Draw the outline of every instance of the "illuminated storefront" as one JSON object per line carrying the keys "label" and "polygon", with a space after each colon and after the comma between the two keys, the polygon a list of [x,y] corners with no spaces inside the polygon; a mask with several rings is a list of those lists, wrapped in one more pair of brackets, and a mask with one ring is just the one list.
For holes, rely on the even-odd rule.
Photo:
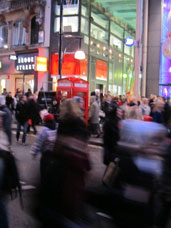
{"label": "illuminated storefront", "polygon": [[[136,1],[132,0],[124,3],[127,7],[127,12],[118,13],[123,7],[123,2],[119,1],[115,4],[112,0],[110,1],[113,9],[109,9],[108,5],[104,1],[98,0],[91,1],[85,0],[74,0],[72,1],[64,1],[63,12],[63,30],[64,34],[80,35],[83,37],[80,44],[77,39],[69,39],[64,37],[63,41],[62,54],[64,56],[62,66],[62,75],[64,77],[72,72],[75,76],[86,77],[90,84],[90,91],[99,90],[103,91],[104,93],[108,91],[115,95],[120,94],[125,94],[133,89],[134,73],[134,46],[129,47],[124,44],[124,40],[128,37],[135,38],[136,10]],[[58,76],[58,39],[54,38],[58,36],[60,28],[60,1],[53,0],[52,15],[52,28],[55,34],[52,34],[51,53],[51,68],[52,70],[51,75],[55,81]],[[73,71],[76,65],[76,60],[68,60],[69,64],[66,64],[66,58],[67,54],[74,53],[78,48],[78,47],[85,51],[86,57],[86,63],[80,63],[84,70],[77,73]],[[117,10],[113,13],[117,14],[118,18],[114,17],[110,11],[116,8]],[[118,16],[124,13],[122,19]],[[128,20],[123,19],[126,14]],[[68,73],[68,69],[70,69],[70,73]],[[77,61],[77,67],[79,64]]]}
{"label": "illuminated storefront", "polygon": [[[39,73],[43,73],[47,72],[47,65],[48,65],[46,57],[39,57],[37,52],[33,53],[27,53],[12,55],[1,57],[0,58],[1,65],[0,70],[0,92],[1,94],[4,88],[5,88],[14,95],[16,91],[17,88],[24,92],[24,93],[28,91],[30,88],[32,92],[36,92],[38,89],[38,84],[42,83],[38,81],[38,76],[39,78]],[[40,88],[43,85],[39,85]]]}

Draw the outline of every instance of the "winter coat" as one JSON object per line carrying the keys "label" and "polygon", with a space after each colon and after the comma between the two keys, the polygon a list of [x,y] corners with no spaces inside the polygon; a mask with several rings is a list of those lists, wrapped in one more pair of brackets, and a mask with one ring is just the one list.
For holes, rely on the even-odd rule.
{"label": "winter coat", "polygon": [[[95,100],[90,104],[89,119],[91,124],[98,124],[99,122],[99,116],[100,108],[97,102],[95,101],[97,100]],[[95,97],[93,98],[95,99]]]}
{"label": "winter coat", "polygon": [[[49,222],[54,223],[56,220],[56,218],[59,214],[72,220],[77,217],[80,212],[84,195],[85,185],[85,174],[90,168],[89,158],[87,152],[87,147],[88,133],[86,127],[84,123],[81,119],[77,118],[70,118],[60,120],[58,131],[58,135],[53,152],[51,154],[52,159],[49,166],[47,163],[51,152],[47,152],[47,156],[43,161],[42,157],[42,189],[42,198],[41,202],[54,216],[54,221],[51,217]],[[48,172],[51,175],[47,175]],[[57,225],[53,227],[58,227]]]}
{"label": "winter coat", "polygon": [[4,112],[3,113],[2,117],[3,121],[3,129],[7,136],[9,143],[10,145],[12,142],[11,128],[12,122],[12,116],[10,110],[4,105],[3,105],[0,107],[0,111]]}
{"label": "winter coat", "polygon": [[29,115],[29,119],[31,119],[33,124],[37,124],[39,122],[40,118],[39,112],[40,112],[39,106],[38,103],[36,103],[33,99],[29,99],[28,102]]}
{"label": "winter coat", "polygon": [[57,134],[57,129],[55,127],[49,128],[51,127],[44,126],[41,130],[38,136],[37,137],[36,141],[32,147],[31,150],[31,152],[33,155],[37,155],[39,153],[43,153],[48,150],[52,151],[54,147],[55,142]]}
{"label": "winter coat", "polygon": [[15,109],[14,108],[14,99],[10,96],[6,96],[6,106],[11,110]]}
{"label": "winter coat", "polygon": [[104,123],[103,129],[104,135],[103,133],[104,151],[104,163],[107,165],[112,159],[113,161],[116,152],[117,144],[118,141],[120,136],[119,132],[118,121],[116,115],[116,110],[113,110],[113,116],[112,114],[112,110],[109,114],[108,112],[108,117],[106,119]]}
{"label": "winter coat", "polygon": [[23,102],[18,102],[16,108],[16,120],[21,124],[23,124],[28,121],[29,117],[29,113],[28,104],[27,102],[21,103]]}

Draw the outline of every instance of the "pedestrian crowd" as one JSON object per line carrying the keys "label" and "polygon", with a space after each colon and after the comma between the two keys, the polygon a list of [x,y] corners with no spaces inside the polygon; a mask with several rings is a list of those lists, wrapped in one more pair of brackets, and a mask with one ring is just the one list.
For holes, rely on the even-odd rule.
{"label": "pedestrian crowd", "polygon": [[[84,113],[85,109],[83,97],[75,97],[68,99],[62,99],[60,103],[54,98],[50,107],[42,107],[38,101],[37,94],[33,94],[30,89],[24,95],[18,88],[14,97],[4,89],[3,93],[0,97],[0,132],[6,135],[1,137],[0,150],[12,152],[11,147],[12,142],[11,129],[12,121],[16,121],[17,125],[16,136],[17,143],[20,143],[20,138],[21,128],[23,132],[21,140],[22,145],[26,145],[26,137],[32,127],[33,134],[37,134],[35,142],[31,147],[31,154],[35,159],[38,154],[41,154],[40,163],[40,177],[39,196],[37,202],[37,214],[43,228],[48,227],[52,228],[61,227],[86,227],[84,221],[85,208],[84,206],[86,191],[86,174],[91,168],[88,150],[88,141],[90,136],[99,138],[103,138],[104,154],[104,159],[103,161],[106,166],[106,170],[104,174],[103,182],[106,188],[110,189],[110,193],[105,193],[98,198],[94,197],[93,203],[103,202],[103,199],[117,204],[119,198],[115,199],[113,189],[118,188],[119,192],[123,192],[124,187],[133,184],[135,192],[135,186],[140,185],[140,180],[145,180],[147,175],[143,175],[139,172],[134,163],[138,164],[147,174],[149,167],[141,163],[145,162],[148,165],[148,160],[145,155],[151,156],[149,165],[154,163],[156,168],[167,157],[168,159],[166,177],[170,171],[170,153],[171,111],[171,104],[170,100],[160,96],[150,95],[150,98],[143,97],[139,98],[132,96],[112,96],[109,92],[104,95],[97,92],[92,92],[90,97],[89,108],[89,118],[87,124],[84,118]],[[6,193],[1,190],[1,186],[3,186],[5,177],[5,165],[0,153],[0,222],[2,228],[9,228],[4,203]],[[162,225],[166,222],[165,215],[169,211],[165,209],[166,203],[168,208],[168,203],[161,200],[156,212],[160,221],[154,219],[156,227],[165,227]],[[116,169],[120,168],[120,175],[117,184],[113,183],[116,178]],[[166,150],[161,160],[155,158],[164,150]],[[160,200],[164,195],[164,189],[160,187]],[[171,191],[171,187],[166,180],[167,192]],[[88,195],[88,202],[92,202],[91,198],[92,192],[90,191]],[[130,192],[134,189],[129,187],[126,194],[130,196]],[[108,208],[112,215],[114,210],[113,206]],[[37,132],[37,125],[42,125],[41,130]],[[114,173],[112,179],[112,185],[108,178]],[[159,167],[159,171],[153,170],[149,172],[161,172]],[[148,203],[147,209],[152,207]],[[121,187],[123,182],[128,183]],[[149,189],[146,184],[143,188]],[[7,140],[1,140],[6,136]],[[139,156],[143,151],[143,156]],[[156,202],[154,199],[153,207]],[[119,200],[119,208],[121,204]],[[147,223],[152,221],[149,219]]]}

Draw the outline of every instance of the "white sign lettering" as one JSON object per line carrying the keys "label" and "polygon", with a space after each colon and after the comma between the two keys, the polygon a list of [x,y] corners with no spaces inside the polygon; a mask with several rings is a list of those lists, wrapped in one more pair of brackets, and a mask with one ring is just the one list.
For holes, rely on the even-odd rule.
{"label": "white sign lettering", "polygon": [[85,84],[75,83],[75,87],[83,88],[87,88],[87,84]]}

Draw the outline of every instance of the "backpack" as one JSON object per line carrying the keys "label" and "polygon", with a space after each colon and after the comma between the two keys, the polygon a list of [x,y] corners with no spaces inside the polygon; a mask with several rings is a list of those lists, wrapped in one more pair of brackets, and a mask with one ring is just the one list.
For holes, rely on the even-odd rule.
{"label": "backpack", "polygon": [[17,196],[17,194],[19,194],[21,207],[23,207],[22,199],[21,186],[19,179],[19,176],[17,168],[16,163],[14,156],[10,152],[2,150],[0,150],[0,158],[3,159],[5,167],[4,170],[4,175],[2,183],[1,190],[3,194],[10,195],[11,197],[11,199],[15,199]]}

